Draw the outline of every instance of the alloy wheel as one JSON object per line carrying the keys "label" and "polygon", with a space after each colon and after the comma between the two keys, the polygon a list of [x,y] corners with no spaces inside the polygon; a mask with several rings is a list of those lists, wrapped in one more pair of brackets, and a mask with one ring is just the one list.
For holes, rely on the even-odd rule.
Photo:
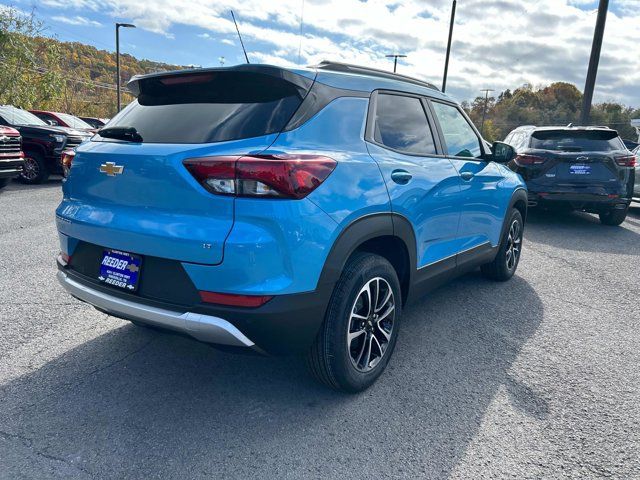
{"label": "alloy wheel", "polygon": [[30,157],[25,157],[24,160],[23,170],[21,175],[25,180],[31,181],[37,178],[40,172],[40,168],[38,162],[34,158]]}
{"label": "alloy wheel", "polygon": [[509,270],[512,270],[516,265],[521,252],[522,234],[522,229],[519,221],[516,218],[512,223],[509,229],[509,232],[507,240],[506,261],[506,265]]}
{"label": "alloy wheel", "polygon": [[395,312],[395,298],[390,284],[383,277],[377,277],[370,280],[361,288],[353,304],[348,325],[347,340],[347,346],[352,364],[359,372],[367,372],[376,367],[384,356],[389,344],[394,326]]}

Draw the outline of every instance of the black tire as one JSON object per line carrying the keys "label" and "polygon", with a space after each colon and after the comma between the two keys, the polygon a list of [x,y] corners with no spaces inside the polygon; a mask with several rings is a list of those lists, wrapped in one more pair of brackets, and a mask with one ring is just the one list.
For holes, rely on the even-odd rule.
{"label": "black tire", "polygon": [[25,154],[23,170],[19,177],[18,176],[19,181],[25,184],[41,184],[47,181],[50,175],[49,170],[43,157],[40,153],[25,151]]}
{"label": "black tire", "polygon": [[[356,253],[349,259],[341,276],[335,287],[327,309],[325,320],[307,358],[308,364],[313,375],[320,381],[333,389],[353,393],[363,391],[374,383],[384,370],[392,354],[397,340],[402,310],[402,300],[399,280],[393,266],[385,259],[377,255],[366,253]],[[367,304],[367,298],[376,298],[372,302],[374,309]],[[369,295],[364,289],[370,285]],[[349,340],[351,333],[353,338]]]}
{"label": "black tire", "polygon": [[605,225],[615,226],[619,226],[625,221],[628,211],[628,207],[622,209],[610,209],[602,211],[599,214],[600,222]]}
{"label": "black tire", "polygon": [[481,271],[486,277],[496,281],[505,281],[510,279],[514,274],[517,268],[521,255],[523,239],[524,222],[521,214],[517,209],[513,208],[508,217],[505,231],[501,240],[498,252],[493,261],[487,264],[481,265]]}
{"label": "black tire", "polygon": [[0,189],[2,189],[8,185],[11,179],[9,178],[1,178],[0,181]]}

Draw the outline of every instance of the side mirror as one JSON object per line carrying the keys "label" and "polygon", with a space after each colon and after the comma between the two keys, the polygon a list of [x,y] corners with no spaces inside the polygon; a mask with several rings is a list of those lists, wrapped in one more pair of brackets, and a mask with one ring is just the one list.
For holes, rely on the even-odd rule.
{"label": "side mirror", "polygon": [[501,142],[494,142],[491,149],[492,151],[492,155],[491,160],[500,163],[507,163],[514,159],[517,154],[515,150],[511,145]]}

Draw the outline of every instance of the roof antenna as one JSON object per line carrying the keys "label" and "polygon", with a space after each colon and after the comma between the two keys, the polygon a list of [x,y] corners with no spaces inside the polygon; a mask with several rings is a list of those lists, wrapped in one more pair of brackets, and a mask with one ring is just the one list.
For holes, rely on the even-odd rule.
{"label": "roof antenna", "polygon": [[300,65],[301,51],[302,42],[303,24],[304,8],[305,4],[305,0],[302,0],[302,3],[300,17],[299,40],[298,62]]}
{"label": "roof antenna", "polygon": [[244,54],[246,61],[247,65],[248,64],[250,63],[247,55],[247,53],[237,24],[233,10],[231,10],[232,19],[233,19],[237,32],[240,41]]}

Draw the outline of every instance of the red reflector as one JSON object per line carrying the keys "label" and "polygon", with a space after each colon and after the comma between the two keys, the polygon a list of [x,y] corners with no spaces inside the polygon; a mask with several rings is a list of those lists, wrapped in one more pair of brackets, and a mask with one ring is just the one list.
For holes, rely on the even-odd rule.
{"label": "red reflector", "polygon": [[60,258],[65,265],[66,265],[70,264],[71,260],[72,257],[69,255],[63,252],[60,252]]}
{"label": "red reflector", "polygon": [[634,155],[626,155],[624,156],[619,156],[615,157],[615,159],[616,163],[620,166],[629,167],[635,167],[636,163],[636,156]]}
{"label": "red reflector", "polygon": [[250,307],[258,307],[266,303],[274,297],[272,296],[255,296],[241,295],[217,293],[205,291],[198,291],[203,302],[229,306]]}
{"label": "red reflector", "polygon": [[619,198],[619,195],[615,194],[608,194],[608,196],[607,194],[608,198]]}
{"label": "red reflector", "polygon": [[183,163],[192,175],[210,192],[219,195],[230,195],[243,197],[282,198],[302,199],[314,190],[332,173],[336,165],[335,160],[323,156],[304,154],[278,154],[276,155],[253,155],[241,157],[222,156],[187,159]]}
{"label": "red reflector", "polygon": [[515,157],[515,161],[517,165],[522,166],[526,166],[539,165],[545,163],[546,159],[542,157],[534,155],[520,154]]}

